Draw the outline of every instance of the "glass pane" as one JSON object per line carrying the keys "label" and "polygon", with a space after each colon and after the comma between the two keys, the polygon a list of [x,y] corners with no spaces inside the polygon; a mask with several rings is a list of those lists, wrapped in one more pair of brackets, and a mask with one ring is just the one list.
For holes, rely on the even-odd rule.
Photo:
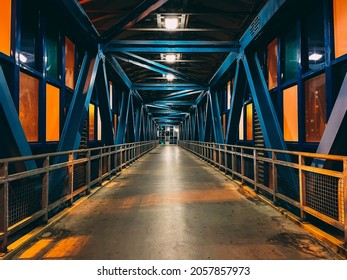
{"label": "glass pane", "polygon": [[52,23],[48,25],[47,36],[47,58],[46,71],[48,76],[55,79],[59,78],[58,74],[59,74],[58,68],[59,54],[58,50],[59,42],[59,31],[54,27]]}
{"label": "glass pane", "polygon": [[38,131],[39,133],[38,124],[39,120],[38,116],[38,112],[39,106],[38,107],[39,97],[39,81],[35,78],[28,75],[20,71],[20,81],[19,104],[19,117],[25,134],[29,142],[38,142]]}
{"label": "glass pane", "polygon": [[246,106],[246,111],[247,117],[246,115],[247,121],[247,133],[246,140],[253,140],[253,104],[251,103],[247,105]]}
{"label": "glass pane", "polygon": [[284,140],[287,141],[298,141],[298,100],[297,85],[296,85],[292,87],[284,90],[283,93],[283,126]]}
{"label": "glass pane", "polygon": [[244,109],[242,108],[240,119],[239,124],[239,140],[244,140]]}
{"label": "glass pane", "polygon": [[227,110],[231,109],[230,108],[231,97],[232,89],[232,85],[231,81],[228,81],[227,86]]}
{"label": "glass pane", "polygon": [[97,140],[100,141],[102,140],[102,126],[100,112],[100,108],[97,109],[98,117],[97,115],[98,119],[97,134]]}
{"label": "glass pane", "polygon": [[324,15],[322,2],[320,1],[315,5],[315,9],[311,15],[307,17],[306,22],[307,41],[308,51],[307,58],[308,56],[308,65],[309,69],[314,69],[318,66],[324,64],[325,60],[325,53],[324,30]]}
{"label": "glass pane", "polygon": [[30,67],[36,69],[36,45],[38,25],[38,12],[35,7],[31,1],[22,1],[21,4],[22,5],[21,10],[21,19],[20,48],[21,52],[19,55],[19,59],[21,63],[25,64]]}
{"label": "glass pane", "polygon": [[117,131],[118,122],[118,118],[116,114],[114,114],[114,139],[116,139]]}
{"label": "glass pane", "polygon": [[114,95],[113,90],[113,86],[112,82],[109,82],[109,92],[110,96],[109,100],[110,104],[110,108],[112,111],[113,107],[113,93]]}
{"label": "glass pane", "polygon": [[74,79],[75,59],[75,45],[68,39],[70,38],[65,37],[65,45],[66,65],[66,69],[65,67],[66,75],[66,85],[71,88],[74,89],[75,84],[74,83]]}
{"label": "glass pane", "polygon": [[294,28],[292,31],[287,34],[284,38],[282,46],[281,56],[282,68],[281,66],[282,72],[282,81],[286,82],[287,81],[291,80],[297,77],[298,52],[297,51],[297,38],[296,31]]}
{"label": "glass pane", "polygon": [[51,85],[47,84],[46,87],[46,141],[59,141],[60,135],[60,92],[59,88],[57,88]]}
{"label": "glass pane", "polygon": [[347,18],[347,1],[345,0],[334,0],[333,3],[334,25],[334,29],[335,53],[335,57],[338,57],[343,55],[347,53],[347,38],[346,34]]}
{"label": "glass pane", "polygon": [[325,74],[322,74],[305,82],[305,102],[306,124],[306,142],[319,142],[324,132],[326,125],[326,89]]}
{"label": "glass pane", "polygon": [[267,51],[267,55],[268,75],[268,86],[269,90],[273,89],[273,88],[277,87],[278,83],[277,82],[277,68],[278,54],[277,39],[274,39],[268,46]]}
{"label": "glass pane", "polygon": [[91,104],[89,106],[89,139],[90,141],[94,141],[95,139],[95,105]]}
{"label": "glass pane", "polygon": [[9,56],[10,56],[11,52],[11,7],[12,1],[10,0],[1,0],[0,3],[1,8],[0,11],[0,35],[1,33],[0,40],[0,52],[1,52]]}

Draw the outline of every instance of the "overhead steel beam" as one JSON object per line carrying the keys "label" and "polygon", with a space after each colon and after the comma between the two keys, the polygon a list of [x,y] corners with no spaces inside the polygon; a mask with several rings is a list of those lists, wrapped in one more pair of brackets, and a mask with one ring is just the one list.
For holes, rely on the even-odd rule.
{"label": "overhead steel beam", "polygon": [[146,103],[146,105],[164,105],[171,106],[169,105],[180,106],[190,106],[194,104],[194,101],[187,101],[169,100],[158,100],[160,101],[155,101],[150,103]]}
{"label": "overhead steel beam", "polygon": [[107,55],[106,58],[110,63],[113,68],[117,73],[128,88],[131,89],[132,85],[132,83],[120,65],[116,59],[112,56]]}
{"label": "overhead steel beam", "polygon": [[[233,29],[213,28],[177,28],[179,29],[171,30],[169,31],[172,32],[176,32],[174,33],[181,32],[215,32],[232,33],[239,32],[239,29]],[[124,30],[128,31],[132,31],[151,32],[167,32],[167,29],[159,28],[124,28]]]}
{"label": "overhead steel beam", "polygon": [[124,52],[124,54],[142,62],[147,64],[147,65],[152,68],[146,68],[157,72],[167,75],[166,74],[170,73],[176,76],[177,77],[192,83],[199,84],[199,82],[194,80],[194,79],[179,71],[165,65],[150,60],[145,58],[138,55],[133,54],[128,52]]}
{"label": "overhead steel beam", "polygon": [[115,38],[117,35],[121,33],[124,28],[129,28],[131,27],[141,20],[146,17],[152,12],[159,8],[167,2],[169,0],[146,0],[141,3],[126,16],[114,25],[101,36],[101,41],[106,42],[108,42]]}
{"label": "overhead steel beam", "polygon": [[182,90],[208,90],[208,87],[206,86],[200,86],[193,84],[180,84],[169,83],[165,84],[134,84],[132,85],[132,89],[139,90],[153,90],[163,91]]}
{"label": "overhead steel beam", "polygon": [[238,53],[240,48],[230,47],[212,47],[214,46],[206,47],[202,46],[172,47],[149,46],[109,46],[106,48],[106,52],[132,52],[137,53],[135,52],[142,53],[225,53],[234,52]]}
{"label": "overhead steel beam", "polygon": [[[183,98],[191,95],[195,95],[201,93],[201,90],[197,90],[199,91],[189,91],[186,93],[177,94],[168,96],[162,99],[163,100],[170,100],[174,99]],[[195,102],[194,103],[195,105]]]}
{"label": "overhead steel beam", "polygon": [[[252,41],[261,31],[266,25],[269,21],[277,12],[286,1],[287,0],[269,0],[255,18],[251,24],[247,29],[243,35],[240,40],[240,49],[239,51],[241,54]],[[209,83],[211,86],[215,85],[218,80],[229,70],[231,66],[239,56],[232,53],[230,53],[216,72],[212,78]]]}

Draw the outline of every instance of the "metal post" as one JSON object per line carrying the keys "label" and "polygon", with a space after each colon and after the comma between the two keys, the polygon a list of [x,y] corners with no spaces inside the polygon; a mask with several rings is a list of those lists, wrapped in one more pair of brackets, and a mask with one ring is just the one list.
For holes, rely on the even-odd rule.
{"label": "metal post", "polygon": [[92,151],[88,150],[87,155],[86,173],[86,195],[90,194],[90,190],[91,186],[90,187],[91,175],[91,152]]}
{"label": "metal post", "polygon": [[219,166],[219,170],[223,169],[222,168],[222,157],[221,146],[219,143],[218,148],[219,146],[218,154]]}
{"label": "metal post", "polygon": [[120,164],[119,162],[120,166],[120,170],[119,168],[120,172],[122,170],[123,160],[123,145],[121,145],[120,148],[119,153],[120,151]]}
{"label": "metal post", "polygon": [[73,196],[74,178],[74,164],[73,160],[74,154],[73,152],[68,155],[69,166],[68,167],[69,178],[68,191],[69,198],[68,203],[69,206],[72,206],[73,202]]}
{"label": "metal post", "polygon": [[43,167],[45,170],[45,172],[43,176],[42,185],[42,208],[45,212],[44,217],[43,215],[42,221],[44,224],[48,223],[48,213],[49,193],[49,174],[50,158],[51,157],[47,156],[44,162]]}
{"label": "metal post", "polygon": [[224,145],[224,173],[227,174],[227,168],[228,164],[227,157],[227,145]]}
{"label": "metal post", "polygon": [[3,237],[0,241],[0,252],[6,253],[7,251],[7,247],[8,225],[8,201],[9,197],[8,196],[9,184],[7,180],[8,180],[8,162],[4,162],[0,168],[0,177],[1,177],[5,180],[4,184],[0,185],[0,231],[3,235]]}
{"label": "metal post", "polygon": [[258,171],[258,152],[255,148],[253,151],[253,159],[254,175],[254,188],[255,192],[258,192],[258,180],[259,176]]}
{"label": "metal post", "polygon": [[347,158],[344,158],[343,163],[343,182],[344,204],[344,242],[346,246],[347,244]]}
{"label": "metal post", "polygon": [[108,176],[110,180],[111,176],[111,149],[109,146],[108,150],[108,154],[107,156],[108,162]]}
{"label": "metal post", "polygon": [[231,167],[232,173],[232,179],[236,178],[235,177],[235,173],[237,170],[236,158],[235,151],[236,148],[233,145],[232,150],[232,169]]}
{"label": "metal post", "polygon": [[272,178],[273,196],[273,201],[276,206],[277,202],[277,188],[278,190],[277,183],[277,169],[275,163],[277,157],[274,151],[272,151]]}
{"label": "metal post", "polygon": [[100,183],[102,180],[103,171],[102,173],[103,164],[102,162],[103,160],[103,152],[102,148],[98,151],[100,151],[99,155],[99,159],[98,174],[98,178]]}
{"label": "metal post", "polygon": [[245,169],[244,150],[245,149],[241,148],[241,171],[242,185],[244,184]]}
{"label": "metal post", "polygon": [[303,156],[300,153],[298,158],[299,166],[299,181],[300,199],[300,217],[303,222],[306,218],[306,217],[305,213],[303,209],[306,204],[306,184],[305,173],[302,169],[302,165],[305,165],[305,161]]}

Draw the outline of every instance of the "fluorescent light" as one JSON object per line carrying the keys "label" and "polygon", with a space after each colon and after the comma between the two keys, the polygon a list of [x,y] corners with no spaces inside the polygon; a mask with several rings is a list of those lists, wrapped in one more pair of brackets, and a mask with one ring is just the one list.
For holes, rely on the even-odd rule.
{"label": "fluorescent light", "polygon": [[27,57],[22,54],[19,54],[19,58],[22,63],[26,63],[27,61]]}
{"label": "fluorescent light", "polygon": [[176,58],[176,55],[174,54],[168,54],[165,56],[165,60],[169,63],[171,63],[175,62]]}
{"label": "fluorescent light", "polygon": [[170,73],[165,76],[168,81],[170,82],[174,80],[175,78],[176,77],[172,74]]}
{"label": "fluorescent light", "polygon": [[316,61],[320,60],[323,56],[322,54],[314,53],[310,55],[309,56],[309,60],[312,61]]}
{"label": "fluorescent light", "polygon": [[165,24],[165,28],[169,30],[173,30],[177,29],[178,25],[178,18],[174,17],[176,18],[165,18],[164,22]]}

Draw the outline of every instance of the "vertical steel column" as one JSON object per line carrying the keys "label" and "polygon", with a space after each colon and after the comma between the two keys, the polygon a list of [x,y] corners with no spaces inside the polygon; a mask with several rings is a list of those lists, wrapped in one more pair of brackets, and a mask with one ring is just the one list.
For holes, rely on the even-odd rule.
{"label": "vertical steel column", "polygon": [[221,120],[220,109],[218,99],[218,95],[217,91],[212,91],[214,92],[208,92],[208,95],[211,113],[213,131],[214,133],[214,138],[216,143],[224,143],[224,139],[223,134]]}
{"label": "vertical steel column", "polygon": [[4,162],[0,168],[0,177],[2,177],[4,181],[4,182],[0,187],[0,231],[3,235],[2,239],[0,239],[0,252],[6,253],[7,251],[8,226],[8,207],[9,191],[8,172],[8,162]]}

